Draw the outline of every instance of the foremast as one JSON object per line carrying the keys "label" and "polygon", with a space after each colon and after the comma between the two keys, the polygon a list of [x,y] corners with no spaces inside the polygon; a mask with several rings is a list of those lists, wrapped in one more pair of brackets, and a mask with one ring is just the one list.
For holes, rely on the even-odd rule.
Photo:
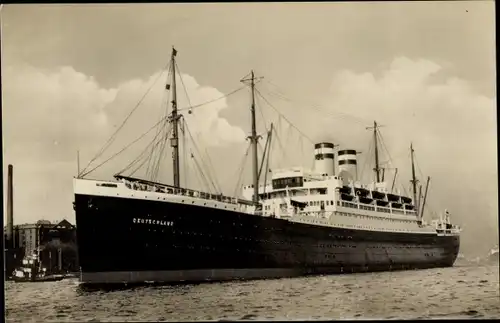
{"label": "foremast", "polygon": [[[176,65],[175,58],[178,51],[172,46],[171,60],[172,76],[172,89],[171,87],[172,95],[172,111],[170,121],[172,124],[172,129],[171,146],[173,149],[172,155],[173,161],[173,171],[174,187],[179,188],[180,186],[180,175],[179,150],[178,127],[178,122],[181,117],[182,116],[178,114],[177,105],[176,76]],[[168,90],[168,83],[167,88]]]}

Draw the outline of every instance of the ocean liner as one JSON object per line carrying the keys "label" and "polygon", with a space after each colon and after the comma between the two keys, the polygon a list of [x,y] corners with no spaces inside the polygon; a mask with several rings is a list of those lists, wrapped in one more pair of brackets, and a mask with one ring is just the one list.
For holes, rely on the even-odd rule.
{"label": "ocean liner", "polygon": [[[268,134],[264,152],[259,161],[255,96],[257,79],[252,71],[242,82],[251,90],[251,133],[248,138],[252,149],[252,184],[242,187],[241,197],[237,197],[186,188],[180,185],[180,129],[183,109],[177,109],[176,76],[176,52],[173,48],[169,65],[170,77],[165,89],[169,94],[171,110],[158,126],[166,128],[157,132],[157,143],[167,141],[158,139],[158,134],[168,134],[172,150],[173,166],[173,185],[162,184],[158,181],[116,174],[113,180],[98,180],[85,178],[90,171],[83,170],[74,180],[74,208],[76,215],[78,247],[82,283],[91,284],[191,282],[291,277],[305,275],[417,269],[453,266],[459,251],[461,228],[451,223],[448,212],[429,225],[422,219],[429,181],[424,195],[417,196],[417,182],[413,160],[414,151],[411,147],[413,199],[396,192],[386,184],[379,162],[377,139],[378,125],[374,122],[375,159],[374,182],[366,184],[358,182],[357,151],[352,149],[340,149],[330,142],[321,142],[314,145],[314,166],[312,171],[302,167],[269,170],[269,143],[272,139],[272,129]],[[192,114],[192,105],[187,111]]]}

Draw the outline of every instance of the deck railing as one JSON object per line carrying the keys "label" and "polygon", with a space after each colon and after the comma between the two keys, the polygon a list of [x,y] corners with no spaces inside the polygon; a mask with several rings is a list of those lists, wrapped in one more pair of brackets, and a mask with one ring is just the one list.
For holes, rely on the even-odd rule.
{"label": "deck railing", "polygon": [[121,177],[117,177],[118,179],[123,181],[127,188],[135,190],[161,193],[173,195],[192,197],[197,198],[221,202],[230,204],[239,205],[253,205],[253,202],[233,197],[226,196],[222,194],[214,194],[206,192],[184,188],[178,188],[163,184],[136,179]]}
{"label": "deck railing", "polygon": [[357,209],[369,210],[378,212],[389,213],[389,214],[414,215],[416,214],[414,210],[396,209],[392,208],[373,205],[364,205],[360,203],[344,201],[341,201],[337,200],[337,206],[352,208]]}

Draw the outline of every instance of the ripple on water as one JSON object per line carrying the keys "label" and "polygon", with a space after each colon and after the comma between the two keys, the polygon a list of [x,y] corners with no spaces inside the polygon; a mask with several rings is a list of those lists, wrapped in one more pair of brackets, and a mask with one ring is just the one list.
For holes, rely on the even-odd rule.
{"label": "ripple on water", "polygon": [[217,283],[185,286],[152,286],[140,288],[104,291],[83,291],[76,282],[57,282],[53,284],[6,284],[6,317],[8,322],[65,321],[169,321],[204,320],[254,320],[349,319],[353,319],[483,318],[500,317],[499,270],[497,266],[478,268],[473,267],[437,269],[407,272],[356,274],[259,281]]}

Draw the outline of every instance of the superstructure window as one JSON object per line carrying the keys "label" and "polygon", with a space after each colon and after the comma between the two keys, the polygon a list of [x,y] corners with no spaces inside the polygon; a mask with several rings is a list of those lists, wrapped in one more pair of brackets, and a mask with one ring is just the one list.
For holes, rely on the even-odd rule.
{"label": "superstructure window", "polygon": [[273,189],[283,189],[287,187],[288,186],[289,188],[294,187],[302,187],[303,185],[303,177],[287,177],[289,178],[273,179],[272,182]]}

